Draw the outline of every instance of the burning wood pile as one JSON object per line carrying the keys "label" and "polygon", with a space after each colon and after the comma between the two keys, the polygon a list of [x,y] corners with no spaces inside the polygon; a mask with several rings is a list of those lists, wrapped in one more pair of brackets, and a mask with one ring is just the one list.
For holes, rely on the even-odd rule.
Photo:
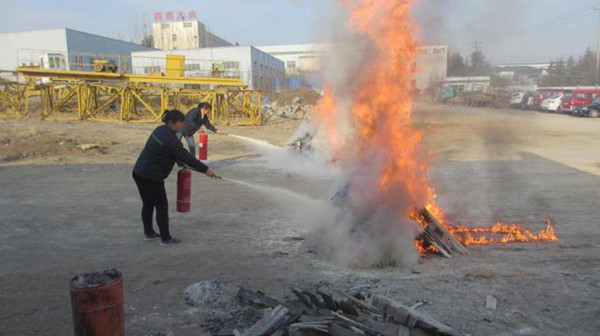
{"label": "burning wood pile", "polygon": [[464,245],[426,209],[422,209],[422,210],[411,213],[410,217],[419,223],[423,229],[422,234],[416,238],[415,243],[416,248],[419,250],[420,254],[424,254],[428,251],[437,252],[450,259],[451,254],[457,252],[463,254],[468,254],[468,251]]}
{"label": "burning wood pile", "polygon": [[235,329],[230,332],[219,332],[217,336],[264,336],[268,335],[279,336],[316,336],[321,335],[344,336],[393,336],[412,335],[425,336],[429,335],[450,336],[463,335],[447,325],[428,316],[416,310],[417,306],[409,307],[384,296],[376,295],[368,298],[352,295],[341,289],[317,289],[313,292],[296,288],[291,289],[297,300],[285,303],[260,293],[241,288],[236,296],[246,303],[258,308],[270,308],[262,319],[244,331]]}

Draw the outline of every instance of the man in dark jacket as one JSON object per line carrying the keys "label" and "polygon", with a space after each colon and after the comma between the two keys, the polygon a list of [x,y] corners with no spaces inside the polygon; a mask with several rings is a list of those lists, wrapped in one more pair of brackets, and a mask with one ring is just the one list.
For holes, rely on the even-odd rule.
{"label": "man in dark jacket", "polygon": [[[212,178],[218,177],[214,171],[186,151],[176,133],[181,131],[184,125],[184,114],[177,110],[166,110],[162,119],[165,124],[158,127],[153,131],[135,164],[132,174],[143,202],[142,213],[142,219],[144,230],[144,240],[152,240],[161,238],[161,245],[175,244],[181,242],[181,239],[171,237],[169,230],[168,202],[164,185],[164,181],[168,176],[176,162],[184,164],[192,169],[203,173]],[[154,231],[152,223],[153,212],[156,207],[156,217],[160,235]]]}
{"label": "man in dark jacket", "polygon": [[178,134],[178,138],[185,137],[187,143],[189,148],[189,152],[194,156],[196,155],[195,141],[193,136],[203,125],[209,130],[217,134],[224,134],[213,126],[209,120],[208,115],[211,111],[212,107],[210,103],[200,102],[197,107],[190,110],[185,117],[185,123],[182,132]]}

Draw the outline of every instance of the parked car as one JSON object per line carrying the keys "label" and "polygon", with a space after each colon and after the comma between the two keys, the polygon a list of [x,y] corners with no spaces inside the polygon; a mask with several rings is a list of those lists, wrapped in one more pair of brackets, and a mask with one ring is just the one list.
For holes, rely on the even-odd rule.
{"label": "parked car", "polygon": [[534,92],[533,97],[532,109],[536,110],[540,110],[541,109],[541,105],[544,100],[549,98],[555,95],[560,93],[564,93],[564,90],[556,88],[539,88]]}
{"label": "parked car", "polygon": [[576,116],[596,118],[600,117],[600,98],[597,98],[590,104],[576,108],[572,113],[572,115]]}
{"label": "parked car", "polygon": [[600,96],[600,90],[596,89],[587,89],[583,90],[575,89],[577,90],[572,90],[572,92],[564,97],[562,101],[561,107],[563,111],[571,112],[575,111],[578,107],[582,107],[591,104],[594,100]]}
{"label": "parked car", "polygon": [[558,93],[560,94],[556,94],[549,98],[543,100],[541,105],[541,109],[544,111],[548,111],[559,112],[561,111],[561,106],[563,97],[566,96],[562,93]]}
{"label": "parked car", "polygon": [[522,104],[523,99],[526,93],[524,92],[515,92],[511,94],[509,105],[510,103],[510,107],[515,108],[519,108]]}

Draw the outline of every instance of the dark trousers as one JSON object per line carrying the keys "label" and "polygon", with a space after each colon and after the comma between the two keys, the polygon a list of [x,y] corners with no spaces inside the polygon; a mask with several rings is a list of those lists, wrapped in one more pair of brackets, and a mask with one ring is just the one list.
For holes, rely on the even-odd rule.
{"label": "dark trousers", "polygon": [[156,207],[156,219],[160,234],[163,241],[171,239],[169,228],[168,203],[164,182],[158,182],[142,179],[133,172],[133,177],[136,184],[143,203],[141,214],[144,229],[144,233],[147,235],[153,234],[154,232],[152,220],[154,210]]}

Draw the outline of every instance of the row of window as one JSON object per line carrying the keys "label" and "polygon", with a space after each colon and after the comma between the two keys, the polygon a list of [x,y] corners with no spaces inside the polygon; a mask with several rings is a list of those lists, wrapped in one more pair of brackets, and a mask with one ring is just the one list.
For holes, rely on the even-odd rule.
{"label": "row of window", "polygon": [[159,66],[151,66],[147,67],[144,67],[144,72],[145,74],[160,73],[161,71],[161,67]]}
{"label": "row of window", "polygon": [[[184,22],[183,25],[184,28],[192,28],[192,22]],[[168,29],[170,28],[170,24],[168,23],[163,23],[162,25],[161,23],[161,28],[164,29]]]}
{"label": "row of window", "polygon": [[253,69],[258,70],[260,70],[261,75],[263,73],[264,73],[272,75],[283,75],[284,73],[285,72],[276,69],[267,65],[260,64],[260,66],[258,65],[256,61],[254,62],[253,63]]}

